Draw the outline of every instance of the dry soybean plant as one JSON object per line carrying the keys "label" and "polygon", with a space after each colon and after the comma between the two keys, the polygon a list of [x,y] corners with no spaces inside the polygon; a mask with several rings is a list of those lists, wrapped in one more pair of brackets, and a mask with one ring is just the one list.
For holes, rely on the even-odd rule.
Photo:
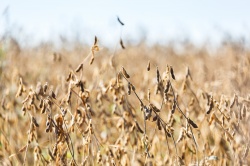
{"label": "dry soybean plant", "polygon": [[[220,66],[214,71],[216,64],[208,64],[208,60],[221,63],[220,59],[206,54],[199,56],[181,55],[165,56],[161,57],[149,54],[157,52],[161,53],[160,48],[149,48],[154,51],[144,55],[138,47],[149,49],[145,46],[129,47],[124,45],[122,39],[118,40],[123,50],[118,50],[109,57],[110,52],[100,49],[97,37],[95,37],[94,43],[89,52],[84,52],[86,56],[80,64],[75,52],[69,57],[70,53],[62,50],[54,53],[52,59],[44,59],[44,55],[47,55],[49,48],[40,48],[44,54],[35,56],[26,55],[31,50],[21,50],[21,55],[6,56],[1,64],[1,101],[0,122],[1,126],[0,135],[0,159],[1,165],[121,165],[208,165],[249,165],[249,145],[250,91],[246,88],[250,87],[250,77],[248,69],[250,64],[250,53],[246,49],[243,55],[237,55],[240,53],[228,46],[227,50],[231,50],[231,54],[224,63],[234,60],[232,66]],[[227,74],[229,80],[222,78],[221,72]],[[225,85],[215,82],[223,79]],[[118,18],[119,23],[123,26],[123,22]],[[32,63],[39,66],[32,68]],[[51,67],[51,71],[43,70]],[[205,74],[206,80],[202,79]],[[190,49],[185,52],[189,54]],[[224,58],[229,55],[225,53]],[[159,62],[158,58],[162,58]]]}

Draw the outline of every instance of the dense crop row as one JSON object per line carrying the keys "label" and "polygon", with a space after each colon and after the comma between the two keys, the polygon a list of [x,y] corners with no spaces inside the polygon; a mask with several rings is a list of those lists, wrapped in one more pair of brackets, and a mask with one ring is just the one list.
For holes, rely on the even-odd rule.
{"label": "dense crop row", "polygon": [[157,45],[149,47],[142,43],[135,46],[125,46],[121,40],[122,49],[113,52],[105,48],[100,48],[96,37],[93,46],[89,48],[76,44],[70,50],[63,47],[58,50],[46,43],[35,48],[19,48],[17,43],[11,44],[1,52],[0,85],[0,97],[1,101],[0,116],[0,165],[20,165],[24,163],[30,165],[134,165],[249,165],[250,113],[250,74],[249,70],[250,62],[250,52],[235,44],[222,45],[215,51],[209,52],[207,48],[198,48],[188,44],[183,46],[183,50],[179,52],[171,45],[163,46]]}

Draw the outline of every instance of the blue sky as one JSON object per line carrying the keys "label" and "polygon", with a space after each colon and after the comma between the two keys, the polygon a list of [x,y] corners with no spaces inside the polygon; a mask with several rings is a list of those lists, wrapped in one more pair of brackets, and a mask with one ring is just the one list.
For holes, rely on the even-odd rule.
{"label": "blue sky", "polygon": [[[76,0],[72,1],[60,0],[51,0],[35,1],[29,0],[23,1],[15,0],[9,1],[5,0],[1,0],[0,13],[0,35],[10,27],[14,33],[21,38],[25,36],[31,43],[51,39],[56,40],[61,35],[70,38],[77,38],[81,41],[91,42],[96,34],[104,44],[111,44],[118,40],[121,32],[121,28],[116,19],[117,15],[126,24],[122,29],[122,38],[132,40],[138,40],[144,35],[148,42],[165,42],[174,39],[188,38],[194,42],[199,44],[208,39],[216,43],[223,37],[224,32],[229,33],[234,37],[238,37],[242,36],[250,40],[250,1],[215,0],[203,1],[199,0],[181,1],[166,1],[162,0],[154,1],[131,0],[123,1],[116,0],[96,1],[84,1]],[[8,5],[8,12],[9,24],[6,20],[6,14],[3,13]]]}

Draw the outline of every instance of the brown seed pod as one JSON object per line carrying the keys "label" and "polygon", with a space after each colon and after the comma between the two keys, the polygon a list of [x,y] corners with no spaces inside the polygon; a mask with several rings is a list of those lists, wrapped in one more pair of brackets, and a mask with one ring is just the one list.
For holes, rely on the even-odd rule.
{"label": "brown seed pod", "polygon": [[67,113],[67,109],[65,109],[61,108],[62,115],[64,118]]}
{"label": "brown seed pod", "polygon": [[235,103],[237,107],[238,105],[238,97],[235,93],[234,96],[234,97],[231,102],[230,107],[231,109],[234,105]]}
{"label": "brown seed pod", "polygon": [[25,90],[22,79],[21,77],[19,80],[19,87],[17,92],[16,97],[22,96],[22,93],[26,91]]}
{"label": "brown seed pod", "polygon": [[122,39],[120,39],[120,44],[123,50],[124,48],[125,50],[125,47],[123,43]]}
{"label": "brown seed pod", "polygon": [[215,116],[214,112],[210,115],[209,122],[209,127],[211,125],[215,118]]}
{"label": "brown seed pod", "polygon": [[26,106],[24,104],[21,109],[23,112],[26,112]]}
{"label": "brown seed pod", "polygon": [[131,85],[129,81],[128,86],[128,95],[132,94],[131,93]]}
{"label": "brown seed pod", "polygon": [[150,103],[150,95],[151,97],[150,93],[150,89],[148,89],[147,98]]}
{"label": "brown seed pod", "polygon": [[71,71],[66,79],[67,82],[69,82],[72,77],[72,73]]}
{"label": "brown seed pod", "polygon": [[42,108],[44,103],[43,99],[40,99],[39,104],[39,108]]}
{"label": "brown seed pod", "polygon": [[166,139],[168,139],[168,136],[170,138],[171,137],[171,133],[169,133],[169,131],[165,128],[164,127],[164,131]]}
{"label": "brown seed pod", "polygon": [[157,81],[159,84],[160,80],[160,75],[158,67],[157,68]]}
{"label": "brown seed pod", "polygon": [[50,132],[50,128],[48,126],[45,131],[46,133]]}
{"label": "brown seed pod", "polygon": [[90,118],[88,127],[91,134],[93,134],[94,133],[92,125],[92,118],[91,120]]}
{"label": "brown seed pod", "polygon": [[53,156],[51,151],[52,150],[48,149],[48,153],[50,157],[53,161],[55,160],[54,156]]}
{"label": "brown seed pod", "polygon": [[188,105],[190,107],[194,105],[195,101],[193,97],[192,97]]}
{"label": "brown seed pod", "polygon": [[192,79],[192,77],[188,66],[187,69],[186,78],[190,77],[191,81]]}
{"label": "brown seed pod", "polygon": [[239,115],[241,121],[243,118],[242,113],[243,105],[240,106]]}
{"label": "brown seed pod", "polygon": [[96,36],[95,35],[94,45],[96,45],[98,40]]}
{"label": "brown seed pod", "polygon": [[160,112],[160,109],[159,109],[155,106],[152,104],[149,105],[150,109],[152,109],[156,112]]}
{"label": "brown seed pod", "polygon": [[89,128],[87,127],[83,133],[86,134],[89,132]]}
{"label": "brown seed pod", "polygon": [[188,122],[191,126],[192,125],[193,128],[198,128],[197,124],[196,124],[189,118],[188,117]]}
{"label": "brown seed pod", "polygon": [[168,93],[170,86],[170,81],[168,80],[164,90],[164,102],[167,103],[168,99]]}
{"label": "brown seed pod", "polygon": [[157,124],[158,130],[161,130],[162,129],[159,117],[157,120]]}
{"label": "brown seed pod", "polygon": [[46,109],[44,101],[43,104],[41,108],[41,113],[44,114]]}
{"label": "brown seed pod", "polygon": [[132,90],[135,91],[135,89],[134,85],[130,83]]}
{"label": "brown seed pod", "polygon": [[102,160],[102,156],[100,152],[100,149],[97,154],[97,163],[100,164]]}
{"label": "brown seed pod", "polygon": [[52,154],[54,156],[56,156],[58,148],[57,147],[57,142],[54,146]]}
{"label": "brown seed pod", "polygon": [[178,139],[177,139],[176,143],[179,143],[182,139],[183,141],[183,139],[185,135],[184,136],[185,131],[184,128],[181,128]]}
{"label": "brown seed pod", "polygon": [[140,110],[143,111],[144,110],[144,106],[142,102],[140,105]]}
{"label": "brown seed pod", "polygon": [[246,116],[246,106],[244,104],[242,107],[242,117],[245,118]]}
{"label": "brown seed pod", "polygon": [[176,107],[176,103],[174,102],[172,106],[171,113],[172,114],[174,114]]}
{"label": "brown seed pod", "polygon": [[78,72],[83,68],[83,64],[82,63],[76,68],[75,72]]}
{"label": "brown seed pod", "polygon": [[66,101],[69,105],[70,101],[72,95],[72,91],[69,91],[68,95],[67,96]]}
{"label": "brown seed pod", "polygon": [[57,126],[62,126],[63,124],[63,117],[61,115],[57,114],[55,116],[54,114],[54,119],[56,122]]}
{"label": "brown seed pod", "polygon": [[148,61],[147,70],[148,71],[150,71],[150,61]]}
{"label": "brown seed pod", "polygon": [[80,79],[75,85],[78,87],[80,87],[80,91],[83,92],[84,92],[84,84]]}
{"label": "brown seed pod", "polygon": [[51,132],[52,132],[52,124],[50,115],[47,116],[46,125],[46,131],[45,129],[46,133]]}
{"label": "brown seed pod", "polygon": [[166,132],[167,132],[169,137],[171,137],[173,135],[174,129],[174,128],[169,125],[166,125],[165,128]]}
{"label": "brown seed pod", "polygon": [[123,26],[124,26],[124,23],[121,21],[119,17],[117,17],[118,22]]}
{"label": "brown seed pod", "polygon": [[94,56],[92,56],[90,61],[89,64],[92,65],[94,61]]}
{"label": "brown seed pod", "polygon": [[248,155],[249,151],[249,146],[248,144],[244,152],[243,156],[244,160]]}
{"label": "brown seed pod", "polygon": [[93,45],[91,49],[92,53],[92,56],[94,56],[94,53],[95,51],[99,51],[100,50],[98,45]]}
{"label": "brown seed pod", "polygon": [[158,117],[156,114],[153,118],[153,121],[155,121],[159,118]]}
{"label": "brown seed pod", "polygon": [[51,90],[50,91],[49,96],[55,99],[56,99],[56,97],[55,93]]}
{"label": "brown seed pod", "polygon": [[222,121],[221,119],[222,123],[222,126],[226,125],[225,124],[225,118],[226,117],[222,116]]}
{"label": "brown seed pod", "polygon": [[[94,113],[91,107],[87,102],[85,105],[87,109],[88,112],[92,115],[94,115]],[[91,125],[92,125],[92,124],[91,123]]]}
{"label": "brown seed pod", "polygon": [[139,125],[137,121],[135,121],[137,129],[140,133],[144,133],[140,126]]}
{"label": "brown seed pod", "polygon": [[165,93],[167,94],[169,90],[170,86],[170,81],[168,79],[164,92]]}
{"label": "brown seed pod", "polygon": [[34,117],[32,117],[32,123],[37,127],[39,127],[39,125]]}
{"label": "brown seed pod", "polygon": [[53,61],[55,62],[57,59],[57,53],[55,51],[53,54]]}
{"label": "brown seed pod", "polygon": [[43,93],[43,88],[41,83],[39,81],[37,84],[35,93],[38,95],[42,95]]}
{"label": "brown seed pod", "polygon": [[19,85],[18,92],[17,90],[16,97],[22,96],[23,90],[23,85]]}
{"label": "brown seed pod", "polygon": [[209,114],[210,114],[210,113],[214,106],[213,102],[213,98],[212,96],[209,103],[209,107],[206,113]]}
{"label": "brown seed pod", "polygon": [[164,93],[164,99],[163,97],[164,100],[165,105],[168,101],[168,97],[167,93]]}
{"label": "brown seed pod", "polygon": [[157,84],[155,88],[155,94],[157,95],[159,91],[160,87],[159,89],[159,84]]}
{"label": "brown seed pod", "polygon": [[188,130],[189,131],[185,130],[185,133],[188,138],[192,138],[192,132]]}
{"label": "brown seed pod", "polygon": [[119,118],[118,122],[116,124],[116,128],[118,129],[122,129],[124,124],[124,119],[123,118]]}
{"label": "brown seed pod", "polygon": [[175,79],[175,77],[172,65],[170,68],[170,71],[172,79],[176,80]]}
{"label": "brown seed pod", "polygon": [[21,153],[25,151],[27,147],[27,145],[23,146],[20,150],[19,148],[19,153]]}
{"label": "brown seed pod", "polygon": [[231,109],[234,105],[235,103],[235,98],[233,98],[232,102],[231,102],[230,107]]}
{"label": "brown seed pod", "polygon": [[48,83],[46,82],[43,88],[44,92],[45,94],[46,92],[48,87]]}
{"label": "brown seed pod", "polygon": [[124,103],[125,97],[123,94],[119,101],[119,104],[122,105]]}
{"label": "brown seed pod", "polygon": [[81,92],[84,92],[84,84],[81,80],[79,83],[79,84]]}
{"label": "brown seed pod", "polygon": [[37,146],[34,148],[34,152],[38,154],[41,154],[41,150],[39,146]]}
{"label": "brown seed pod", "polygon": [[1,107],[4,109],[2,110],[6,110],[5,103],[5,97],[4,95],[1,101]]}
{"label": "brown seed pod", "polygon": [[143,107],[145,114],[145,120],[151,119],[150,118],[152,114],[152,109],[151,108],[147,108],[145,105],[144,108]]}
{"label": "brown seed pod", "polygon": [[128,74],[124,68],[125,67],[122,67],[122,71],[123,75],[127,78],[130,78],[129,74]]}

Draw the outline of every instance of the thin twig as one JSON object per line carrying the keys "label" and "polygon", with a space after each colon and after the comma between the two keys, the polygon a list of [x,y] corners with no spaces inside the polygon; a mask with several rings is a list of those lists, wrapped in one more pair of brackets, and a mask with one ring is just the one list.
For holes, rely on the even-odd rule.
{"label": "thin twig", "polygon": [[197,163],[199,163],[198,154],[198,146],[194,137],[194,135],[192,129],[190,125],[189,120],[187,117],[180,108],[177,100],[176,99],[175,93],[173,87],[172,88],[172,84],[170,81],[170,87],[173,94],[174,100],[175,103],[179,111],[184,117],[187,121],[188,126],[191,130],[192,136],[192,138],[195,144],[196,150]]}

